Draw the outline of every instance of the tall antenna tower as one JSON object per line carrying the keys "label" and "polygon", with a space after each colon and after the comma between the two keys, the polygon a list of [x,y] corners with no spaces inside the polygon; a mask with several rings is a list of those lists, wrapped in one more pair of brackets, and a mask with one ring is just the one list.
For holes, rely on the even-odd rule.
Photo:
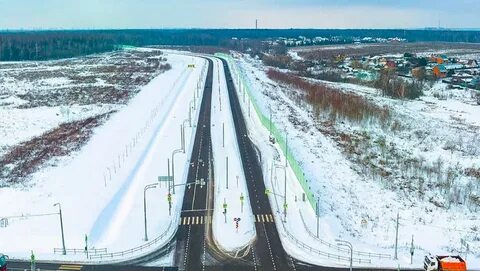
{"label": "tall antenna tower", "polygon": [[255,22],[255,28],[257,31],[258,27],[258,19],[256,19]]}

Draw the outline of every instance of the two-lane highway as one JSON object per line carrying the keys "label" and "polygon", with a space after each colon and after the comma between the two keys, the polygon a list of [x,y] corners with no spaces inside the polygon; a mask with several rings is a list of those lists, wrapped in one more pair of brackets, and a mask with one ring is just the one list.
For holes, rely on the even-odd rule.
{"label": "two-lane highway", "polygon": [[186,188],[183,201],[181,220],[177,234],[177,241],[175,257],[175,265],[181,270],[204,270],[206,250],[205,238],[205,224],[211,222],[211,210],[208,210],[208,198],[209,191],[213,191],[211,158],[212,154],[210,126],[211,98],[212,94],[213,72],[213,61],[208,58],[208,69],[207,74],[195,137],[194,143],[187,180],[188,183],[197,182],[203,182],[206,184],[196,184]]}
{"label": "two-lane highway", "polygon": [[[253,144],[248,136],[248,132],[238,97],[236,94],[234,85],[230,70],[226,61],[222,59],[226,77],[230,103],[234,121],[235,128],[237,133],[237,138],[248,188],[250,202],[254,216],[262,217],[270,217],[272,211],[268,197],[265,194],[265,187],[262,170]],[[257,238],[257,242],[251,253],[256,265],[260,265],[260,270],[294,270],[295,267],[292,258],[284,251],[275,223],[269,223],[268,221],[260,219],[260,221],[255,223]]]}

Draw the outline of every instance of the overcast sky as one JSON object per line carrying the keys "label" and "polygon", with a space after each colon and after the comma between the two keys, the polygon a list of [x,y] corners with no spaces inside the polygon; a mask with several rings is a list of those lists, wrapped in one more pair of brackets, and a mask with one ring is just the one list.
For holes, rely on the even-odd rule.
{"label": "overcast sky", "polygon": [[74,29],[105,28],[252,28],[255,24],[255,19],[259,19],[259,27],[264,28],[418,28],[438,26],[439,22],[442,27],[453,28],[480,28],[480,0],[175,0],[171,1],[165,0],[0,0],[0,29],[46,29],[57,28]]}

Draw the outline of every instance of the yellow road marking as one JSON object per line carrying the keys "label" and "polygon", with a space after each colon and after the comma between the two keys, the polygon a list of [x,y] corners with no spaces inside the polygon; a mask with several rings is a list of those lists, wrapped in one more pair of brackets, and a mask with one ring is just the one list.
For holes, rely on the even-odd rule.
{"label": "yellow road marking", "polygon": [[202,215],[200,218],[200,224],[201,224],[205,223],[203,222],[204,218]]}
{"label": "yellow road marking", "polygon": [[262,214],[261,216],[262,222],[266,222],[265,219],[264,215]]}
{"label": "yellow road marking", "polygon": [[188,217],[187,220],[187,225],[190,225],[190,217]]}
{"label": "yellow road marking", "polygon": [[256,222],[260,222],[260,217],[257,213],[256,218]]}
{"label": "yellow road marking", "polygon": [[269,217],[268,215],[265,215],[265,218],[266,222],[270,222]]}
{"label": "yellow road marking", "polygon": [[185,225],[186,223],[186,217],[183,217],[182,219],[182,223],[180,224]]}
{"label": "yellow road marking", "polygon": [[195,224],[199,224],[199,217],[197,216],[196,215]]}
{"label": "yellow road marking", "polygon": [[269,214],[269,215],[271,222],[274,222],[274,218],[273,218],[272,214]]}
{"label": "yellow road marking", "polygon": [[60,265],[59,269],[62,270],[81,270],[83,266],[79,265]]}

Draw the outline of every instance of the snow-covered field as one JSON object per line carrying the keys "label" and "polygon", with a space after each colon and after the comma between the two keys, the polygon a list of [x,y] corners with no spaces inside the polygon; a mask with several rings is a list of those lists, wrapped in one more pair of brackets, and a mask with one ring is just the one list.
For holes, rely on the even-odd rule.
{"label": "snow-covered field", "polygon": [[[73,122],[113,112],[122,109],[130,98],[155,76],[168,69],[168,65],[161,52],[157,51],[137,49],[130,51],[122,51],[62,60],[39,62],[0,62],[0,159],[14,147],[21,143],[38,138],[45,133],[59,127],[60,124]],[[12,180],[7,172],[0,171],[0,186]],[[23,185],[28,180],[28,176],[21,176]]]}
{"label": "snow-covered field", "polygon": [[[315,117],[312,107],[302,101],[298,91],[287,86],[281,86],[266,77],[265,69],[260,62],[243,56],[235,61],[246,75],[254,96],[265,116],[269,116],[269,106],[273,111],[273,121],[279,129],[284,128],[288,131],[289,146],[302,167],[311,190],[320,200],[320,238],[316,239],[316,221],[315,212],[310,204],[302,202],[302,190],[291,173],[287,175],[289,211],[285,228],[293,237],[284,232],[284,242],[292,255],[314,260],[319,263],[339,263],[325,255],[310,253],[299,244],[304,243],[323,252],[346,256],[346,250],[340,251],[335,242],[335,237],[353,242],[355,251],[388,254],[391,259],[381,259],[370,257],[365,253],[356,253],[355,258],[372,262],[359,265],[374,266],[410,266],[410,248],[413,235],[415,250],[413,267],[420,267],[425,253],[450,254],[467,254],[463,241],[469,245],[469,267],[479,268],[480,238],[478,208],[475,197],[480,194],[480,180],[464,173],[470,168],[476,169],[480,168],[478,136],[480,124],[480,109],[467,95],[452,95],[450,100],[440,101],[433,97],[433,93],[443,86],[434,86],[437,90],[427,91],[426,95],[417,101],[402,101],[379,97],[376,90],[349,84],[327,83],[342,91],[354,92],[377,104],[389,108],[393,119],[391,125],[396,127],[386,129],[374,123],[353,123],[343,118],[329,126]],[[281,170],[272,170],[271,161],[263,166],[268,185],[278,193],[282,193],[283,174]],[[268,131],[256,135],[257,146],[263,146],[262,155],[270,153],[273,160],[282,163],[282,155],[278,148],[267,150]],[[366,169],[362,161],[382,167],[391,174],[382,178]],[[400,216],[398,261],[393,261],[397,212]],[[354,146],[355,153],[348,153],[344,146],[349,146],[339,134],[352,136],[361,143]],[[415,158],[423,163],[417,167],[404,162]],[[274,200],[272,206],[277,206],[278,216],[282,211],[282,199],[278,198],[278,206]],[[257,122],[251,123],[252,135],[261,125]],[[283,228],[280,224],[280,216],[276,220],[279,230]],[[378,142],[386,142],[384,149],[380,148]],[[268,176],[278,176],[272,179],[269,185]],[[434,174],[434,168],[442,167]]]}
{"label": "snow-covered field", "polygon": [[[28,186],[14,185],[0,188],[1,218],[8,217],[8,226],[0,228],[0,251],[13,257],[28,258],[32,249],[40,259],[86,259],[84,254],[63,256],[53,254],[53,249],[62,247],[58,209],[55,203],[61,203],[67,249],[83,249],[88,235],[88,249],[106,248],[108,252],[114,252],[145,244],[143,198],[145,184],[157,183],[158,177],[167,175],[167,160],[175,149],[180,149],[180,127],[184,124],[186,136],[186,150],[175,157],[175,183],[180,184],[185,182],[195,128],[189,126],[189,107],[192,107],[191,123],[196,124],[203,82],[206,71],[206,60],[168,52],[165,56],[172,69],[158,75],[146,85],[130,95],[137,93],[126,105],[118,107],[118,112],[113,114],[105,124],[95,129],[91,138],[81,150],[68,157],[57,158],[55,165],[43,167],[31,176]],[[168,190],[165,183],[156,188],[147,191],[148,235],[150,240],[162,234],[164,241],[172,237],[177,227],[184,187],[179,185],[173,198],[173,209],[169,216],[167,197]],[[146,249],[153,249],[162,244],[159,242]],[[197,68],[186,68],[193,63]],[[24,127],[31,126],[25,122]]]}

